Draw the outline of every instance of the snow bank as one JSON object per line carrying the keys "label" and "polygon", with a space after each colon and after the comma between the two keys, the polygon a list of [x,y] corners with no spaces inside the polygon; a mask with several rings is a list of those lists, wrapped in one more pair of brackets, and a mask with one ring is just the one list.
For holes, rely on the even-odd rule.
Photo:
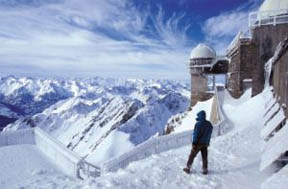
{"label": "snow bank", "polygon": [[262,171],[268,167],[279,158],[280,158],[281,155],[287,151],[288,142],[287,138],[288,134],[288,124],[286,124],[281,130],[276,133],[275,133],[274,137],[272,137],[266,145],[266,149],[263,154],[261,163],[260,170]]}
{"label": "snow bank", "polygon": [[261,137],[264,139],[268,137],[281,123],[282,122],[286,119],[285,114],[284,116],[284,112],[281,107],[279,111],[270,121],[269,119],[269,121],[266,125],[262,130],[261,133]]}
{"label": "snow bank", "polygon": [[[31,180],[31,177],[41,177],[49,175],[54,175],[55,178],[57,174],[58,175],[65,176],[58,169],[56,165],[50,160],[34,145],[24,144],[26,145],[16,145],[10,146],[0,147],[0,157],[1,161],[0,168],[0,189],[22,188],[26,187],[22,187],[24,183]],[[44,186],[38,185],[37,188],[45,188]]]}
{"label": "snow bank", "polygon": [[264,122],[263,122],[264,124],[268,123],[269,119],[274,115],[272,114],[275,114],[280,108],[279,102],[278,104],[275,100],[274,104],[273,102],[272,105],[269,103],[267,103],[268,105],[267,111],[264,116]]}
{"label": "snow bank", "polygon": [[100,168],[84,161],[76,154],[68,149],[61,143],[47,134],[39,128],[35,128],[31,129],[24,129],[16,131],[0,132],[0,147],[8,146],[13,145],[21,145],[25,144],[36,145],[39,149],[41,151],[52,161],[65,173],[70,176],[75,177],[92,176],[96,177],[100,175]]}
{"label": "snow bank", "polygon": [[287,165],[278,172],[274,174],[262,184],[262,189],[273,189],[271,188],[278,189],[286,189],[288,185],[288,181],[287,177],[288,173],[288,165]]}

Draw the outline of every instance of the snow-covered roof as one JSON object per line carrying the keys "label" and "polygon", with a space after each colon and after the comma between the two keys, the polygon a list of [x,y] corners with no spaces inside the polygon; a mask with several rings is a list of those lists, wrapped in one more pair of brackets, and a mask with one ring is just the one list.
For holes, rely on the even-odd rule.
{"label": "snow-covered roof", "polygon": [[211,58],[215,59],[216,58],[216,54],[215,50],[211,47],[208,46],[204,44],[200,44],[196,46],[192,51],[190,55],[190,59],[196,59],[207,58]]}
{"label": "snow-covered roof", "polygon": [[245,40],[243,39],[250,40],[251,40],[251,37],[248,31],[244,32],[243,31],[239,31],[237,35],[235,37],[230,44],[227,49],[227,54],[228,54],[233,51],[233,48],[234,50],[240,40]]}
{"label": "snow-covered roof", "polygon": [[266,16],[273,16],[285,14],[288,14],[288,1],[286,0],[265,0],[263,4],[261,6],[259,10],[259,14],[261,14],[261,17]]}

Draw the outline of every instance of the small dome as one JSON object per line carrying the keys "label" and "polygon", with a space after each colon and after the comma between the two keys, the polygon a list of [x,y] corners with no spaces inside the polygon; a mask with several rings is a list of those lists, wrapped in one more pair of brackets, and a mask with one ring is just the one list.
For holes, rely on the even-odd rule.
{"label": "small dome", "polygon": [[202,59],[211,58],[215,59],[216,57],[216,53],[214,49],[208,46],[203,44],[199,44],[199,45],[195,47],[192,51],[190,55],[190,59],[199,59],[204,58]]}
{"label": "small dome", "polygon": [[[266,12],[270,11],[269,15],[265,15],[268,16],[272,16],[284,14],[288,14],[288,0],[265,0],[263,4],[261,6],[259,10],[259,12]],[[274,12],[271,12],[272,11]]]}

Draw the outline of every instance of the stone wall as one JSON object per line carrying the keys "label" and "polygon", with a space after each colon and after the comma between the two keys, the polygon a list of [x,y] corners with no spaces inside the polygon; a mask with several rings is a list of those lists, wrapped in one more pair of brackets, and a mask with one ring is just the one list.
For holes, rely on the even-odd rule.
{"label": "stone wall", "polygon": [[288,113],[287,109],[288,103],[288,50],[286,50],[286,52],[281,56],[279,60],[277,60],[273,67],[272,78],[272,83],[276,97],[279,101],[283,108],[285,112],[285,116],[288,117]]}
{"label": "stone wall", "polygon": [[229,69],[228,74],[229,72],[228,87],[230,93],[233,97],[238,98],[244,93],[245,87],[243,81],[246,79],[252,79],[252,71],[254,62],[254,58],[253,57],[255,53],[255,46],[245,40],[245,42],[241,42],[241,40],[240,40],[237,45],[232,51],[227,54],[230,59]]}
{"label": "stone wall", "polygon": [[253,41],[252,42],[255,46],[256,50],[255,54],[253,57],[255,63],[253,69],[253,75],[252,92],[252,96],[254,96],[262,92],[264,85],[265,80],[264,79],[264,65],[273,55],[279,43],[280,42],[284,40],[288,33],[288,24],[280,24],[275,26],[271,25],[257,27],[252,30]]}
{"label": "stone wall", "polygon": [[208,87],[208,78],[201,74],[191,74],[191,104],[189,105],[194,106],[199,101],[204,101],[209,99],[210,97],[211,99],[211,94],[207,93]]}
{"label": "stone wall", "polygon": [[240,64],[241,62],[240,51],[239,47],[232,52],[232,53],[228,55],[230,59],[229,69],[228,71],[229,75],[228,80],[228,89],[231,95],[236,98],[240,96],[241,96],[240,79]]}

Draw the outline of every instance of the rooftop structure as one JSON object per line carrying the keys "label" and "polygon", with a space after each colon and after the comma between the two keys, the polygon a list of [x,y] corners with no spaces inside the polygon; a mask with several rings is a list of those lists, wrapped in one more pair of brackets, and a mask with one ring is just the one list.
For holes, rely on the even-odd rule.
{"label": "rooftop structure", "polygon": [[265,25],[275,25],[279,24],[288,23],[288,1],[286,0],[265,0],[263,4],[261,6],[259,10],[260,11],[250,13],[249,20],[249,26],[253,28],[258,26]]}

